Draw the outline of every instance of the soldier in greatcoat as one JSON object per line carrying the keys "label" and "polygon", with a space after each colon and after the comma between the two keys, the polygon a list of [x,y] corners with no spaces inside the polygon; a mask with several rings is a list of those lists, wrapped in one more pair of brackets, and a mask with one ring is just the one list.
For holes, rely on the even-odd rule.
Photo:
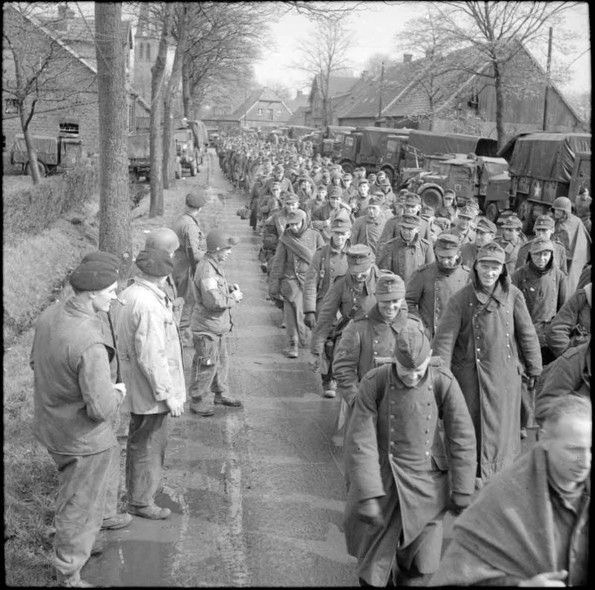
{"label": "soldier in greatcoat", "polygon": [[515,271],[519,251],[524,242],[521,237],[522,225],[522,221],[515,215],[510,215],[503,220],[501,224],[502,235],[494,240],[504,249],[506,256],[505,262],[508,273],[510,276]]}
{"label": "soldier in greatcoat", "polygon": [[372,251],[376,254],[376,247],[383,230],[387,218],[381,208],[381,203],[377,196],[372,196],[369,200],[366,210],[366,214],[359,217],[355,220],[352,230],[352,244],[363,244],[369,246]]}
{"label": "soldier in greatcoat", "polygon": [[[349,239],[351,231],[351,224],[348,217],[339,215],[332,221],[330,230],[331,236],[329,243],[318,249],[315,254],[306,274],[304,289],[304,323],[308,328],[313,329],[316,323],[316,318],[322,304],[323,299],[331,284],[339,277],[344,276],[347,271],[347,251],[350,245]],[[323,389],[325,397],[335,397],[336,384],[334,379],[331,364],[333,358],[328,358],[323,348],[323,357],[324,363],[321,363],[321,376]]]}
{"label": "soldier in greatcoat", "polygon": [[271,270],[269,278],[269,293],[272,299],[282,299],[284,304],[284,320],[287,328],[288,346],[286,352],[287,358],[298,358],[298,343],[305,347],[307,336],[304,320],[303,294],[306,272],[317,249],[324,245],[324,241],[320,233],[309,226],[305,211],[299,209],[288,216],[286,229],[280,239],[273,259],[271,263]]}
{"label": "soldier in greatcoat", "polygon": [[491,242],[495,239],[497,228],[495,223],[485,217],[482,216],[477,219],[474,242],[466,242],[461,245],[461,259],[462,264],[469,268],[473,267],[479,249]]}
{"label": "soldier in greatcoat", "polygon": [[421,267],[413,273],[408,283],[405,297],[410,312],[418,313],[431,339],[434,335],[447,304],[451,296],[465,286],[469,281],[469,269],[461,265],[460,244],[457,236],[449,233],[441,233],[433,247],[437,261]]}
{"label": "soldier in greatcoat", "polygon": [[478,215],[478,209],[471,205],[466,205],[457,209],[457,217],[451,232],[458,236],[461,244],[472,243],[475,241],[475,221]]}
{"label": "soldier in greatcoat", "polygon": [[[553,260],[554,264],[563,272],[567,275],[567,267],[566,250],[563,244],[556,239],[553,235],[555,227],[555,223],[552,217],[548,215],[540,215],[535,221],[533,228],[533,234],[535,238],[539,238],[551,241],[554,249]],[[519,249],[516,264],[515,271],[528,262],[530,258],[530,241],[526,241]]]}
{"label": "soldier in greatcoat", "polygon": [[442,543],[442,519],[447,508],[459,513],[469,504],[473,493],[476,462],[474,428],[460,388],[454,376],[438,357],[433,357],[430,344],[421,327],[409,324],[397,337],[393,362],[369,371],[361,381],[346,436],[345,457],[346,474],[350,482],[346,507],[345,533],[348,552],[358,558],[358,575],[361,585],[383,586],[402,584],[432,573],[439,567]]}
{"label": "soldier in greatcoat", "polygon": [[493,242],[480,249],[471,274],[471,282],[451,297],[436,332],[433,343],[434,351],[453,372],[464,394],[476,431],[479,486],[493,475],[512,463],[520,452],[521,389],[523,373],[529,382],[528,389],[543,369],[538,338],[522,294],[511,282],[505,267],[505,253],[499,245]]}
{"label": "soldier in greatcoat", "polygon": [[420,236],[421,221],[420,217],[404,214],[401,218],[399,225],[399,234],[384,244],[377,254],[377,264],[380,269],[386,269],[402,277],[407,284],[413,272],[422,266],[434,262],[435,257],[430,241]]}

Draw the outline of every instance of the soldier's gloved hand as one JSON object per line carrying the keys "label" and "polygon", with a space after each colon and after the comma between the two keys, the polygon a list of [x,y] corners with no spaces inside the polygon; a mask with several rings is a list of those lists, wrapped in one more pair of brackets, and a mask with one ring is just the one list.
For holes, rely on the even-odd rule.
{"label": "soldier's gloved hand", "polygon": [[464,494],[453,492],[452,493],[447,504],[447,510],[451,512],[457,516],[463,512],[465,508],[467,508],[471,502],[472,495],[468,494]]}
{"label": "soldier's gloved hand", "polygon": [[362,521],[371,525],[378,526],[382,524],[382,520],[380,506],[378,501],[376,498],[372,498],[359,502],[357,510],[357,517]]}
{"label": "soldier's gloved hand", "polygon": [[321,361],[320,356],[321,355],[312,353],[312,358],[310,362],[310,367],[313,373],[316,373],[320,371],[320,367]]}
{"label": "soldier's gloved hand", "polygon": [[313,329],[316,323],[315,312],[306,312],[304,315],[304,323],[308,328]]}

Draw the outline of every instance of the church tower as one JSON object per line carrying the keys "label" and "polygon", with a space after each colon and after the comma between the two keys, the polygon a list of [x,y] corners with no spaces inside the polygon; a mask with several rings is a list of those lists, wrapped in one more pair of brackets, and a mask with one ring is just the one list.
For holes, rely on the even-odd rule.
{"label": "church tower", "polygon": [[156,60],[159,44],[159,35],[154,24],[151,21],[149,13],[149,4],[142,2],[140,6],[134,42],[134,78],[133,85],[143,99],[150,104],[151,100],[151,69]]}

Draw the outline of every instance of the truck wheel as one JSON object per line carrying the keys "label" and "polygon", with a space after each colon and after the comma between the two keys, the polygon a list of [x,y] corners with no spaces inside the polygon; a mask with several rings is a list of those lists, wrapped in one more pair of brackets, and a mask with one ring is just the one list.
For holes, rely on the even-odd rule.
{"label": "truck wheel", "polygon": [[497,204],[493,202],[492,202],[487,205],[485,212],[485,216],[491,221],[495,223],[499,215],[499,210]]}
{"label": "truck wheel", "polygon": [[442,204],[442,195],[438,189],[432,188],[426,188],[420,195],[422,202],[423,203],[437,210]]}
{"label": "truck wheel", "polygon": [[340,163],[345,174],[346,173],[353,174],[353,170],[354,168],[351,162],[349,161],[344,161]]}

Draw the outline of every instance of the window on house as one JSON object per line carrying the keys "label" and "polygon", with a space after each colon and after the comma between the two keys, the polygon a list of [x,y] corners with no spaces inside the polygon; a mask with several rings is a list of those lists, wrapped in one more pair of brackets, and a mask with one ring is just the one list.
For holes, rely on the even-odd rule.
{"label": "window on house", "polygon": [[274,109],[268,109],[269,119],[270,120],[274,120]]}
{"label": "window on house", "polygon": [[59,124],[59,128],[60,134],[77,135],[79,134],[79,124],[72,122],[64,122]]}
{"label": "window on house", "polygon": [[6,99],[5,100],[5,105],[4,112],[8,114],[14,114],[18,113],[18,101],[15,99],[8,98]]}
{"label": "window on house", "polygon": [[258,108],[258,116],[262,117],[261,116],[263,115],[263,110],[262,108]]}
{"label": "window on house", "polygon": [[137,132],[140,132],[149,130],[150,126],[150,119],[148,116],[144,117],[137,116],[135,121],[136,127]]}

